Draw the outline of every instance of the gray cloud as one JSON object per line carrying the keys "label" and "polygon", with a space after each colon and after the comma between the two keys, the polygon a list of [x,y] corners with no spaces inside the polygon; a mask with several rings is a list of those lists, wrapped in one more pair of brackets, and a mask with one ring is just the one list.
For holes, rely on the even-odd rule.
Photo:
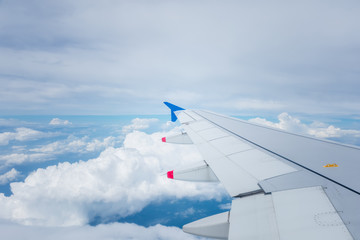
{"label": "gray cloud", "polygon": [[31,3],[3,1],[1,10],[0,47],[0,79],[4,86],[0,91],[0,109],[7,113],[89,113],[93,114],[142,113],[162,113],[166,112],[159,103],[163,100],[174,101],[180,105],[203,108],[229,113],[271,111],[292,111],[308,113],[322,113],[351,114],[360,110],[358,92],[359,86],[359,49],[360,31],[358,23],[360,2],[352,1],[341,2],[333,1],[305,1],[294,3],[283,1],[270,2],[226,1],[184,1],[178,2],[158,1],[154,2],[136,1],[79,1],[75,3],[70,1],[53,2],[37,1]]}

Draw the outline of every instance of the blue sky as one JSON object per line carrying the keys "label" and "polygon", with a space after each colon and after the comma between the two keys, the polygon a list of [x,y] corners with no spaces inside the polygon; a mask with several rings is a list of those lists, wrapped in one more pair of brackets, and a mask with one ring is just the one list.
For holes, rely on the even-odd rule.
{"label": "blue sky", "polygon": [[205,109],[294,132],[360,146],[360,94],[360,53],[360,3],[356,1],[216,1],[91,1],[20,1],[0,1],[0,193],[0,230],[13,239],[36,238],[40,232],[43,238],[64,234],[68,239],[83,238],[105,239],[134,237],[141,239],[193,238],[177,228],[184,223],[226,209],[229,199],[221,186],[168,181],[161,173],[188,164],[201,158],[194,147],[163,144],[158,139],[179,130],[177,125],[169,122],[168,110],[161,102],[168,101],[185,108]]}

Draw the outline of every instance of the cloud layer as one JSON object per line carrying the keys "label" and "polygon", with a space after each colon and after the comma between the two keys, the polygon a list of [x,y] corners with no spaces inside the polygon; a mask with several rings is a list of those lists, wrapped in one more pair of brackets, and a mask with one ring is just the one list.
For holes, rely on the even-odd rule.
{"label": "cloud layer", "polygon": [[66,0],[57,2],[40,0],[30,2],[22,1],[0,1],[0,30],[0,78],[2,85],[0,92],[0,109],[2,113],[9,114],[39,113],[44,114],[139,114],[166,113],[160,102],[164,100],[172,101],[184,107],[211,109],[215,111],[234,114],[241,112],[248,113],[289,111],[311,113],[353,114],[359,112],[359,68],[360,18],[359,13],[360,5],[359,1],[303,1],[299,2],[277,1],[272,2],[264,1],[155,1],[72,1]]}
{"label": "cloud layer", "polygon": [[[56,159],[56,156],[64,154],[82,154],[101,151],[109,147],[113,147],[121,143],[122,138],[110,136],[99,140],[98,138],[91,139],[87,136],[81,137],[81,138],[71,135],[63,140],[56,141],[46,144],[39,145],[31,147],[25,146],[12,146],[13,152],[8,154],[0,155],[0,162],[1,164],[0,169],[4,167],[28,163],[43,162]],[[57,133],[44,133],[30,129],[30,130],[26,132],[30,132],[29,136],[22,134],[22,141],[31,140],[45,136],[48,137],[57,135]],[[5,135],[9,133],[9,139],[16,139],[16,133],[7,132],[3,133]]]}
{"label": "cloud layer", "polygon": [[0,194],[0,217],[26,225],[69,226],[85,224],[95,217],[100,217],[105,219],[114,215],[124,217],[140,211],[147,205],[153,201],[169,198],[196,197],[202,199],[221,199],[225,193],[219,185],[198,184],[185,182],[171,181],[159,173],[169,170],[176,166],[180,167],[192,162],[202,159],[192,146],[181,146],[165,144],[160,141],[162,134],[158,133],[149,135],[142,132],[135,131],[126,135],[123,147],[119,148],[108,147],[98,158],[85,161],[81,161],[71,164],[67,162],[61,163],[55,166],[50,166],[45,169],[39,169],[32,173],[22,182],[11,183],[11,189],[14,194],[9,197]]}
{"label": "cloud layer", "polygon": [[60,228],[58,227],[29,227],[6,223],[0,223],[0,230],[4,239],[23,240],[41,239],[44,240],[76,240],[80,239],[95,240],[121,240],[125,239],[154,240],[166,240],[170,239],[177,240],[188,240],[203,239],[184,233],[181,229],[174,227],[168,227],[160,225],[152,226],[147,228],[133,224],[121,223],[115,223],[104,225],[99,225],[95,227],[88,226]]}
{"label": "cloud layer", "polygon": [[71,153],[80,153],[91,152],[113,146],[119,142],[119,138],[114,137],[110,136],[105,138],[101,141],[97,139],[90,139],[87,136],[80,138],[70,135],[67,139],[53,142],[39,147],[30,149],[30,152],[40,153],[47,154],[52,154],[52,155],[56,154]]}

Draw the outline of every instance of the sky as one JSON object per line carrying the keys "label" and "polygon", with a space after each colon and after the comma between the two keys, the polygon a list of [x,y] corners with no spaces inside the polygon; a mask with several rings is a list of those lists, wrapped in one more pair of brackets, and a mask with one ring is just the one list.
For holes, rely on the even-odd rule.
{"label": "sky", "polygon": [[360,5],[358,1],[258,1],[119,1],[115,0],[95,1],[45,1],[41,0],[27,1],[11,1],[1,0],[0,5],[0,111],[5,115],[38,114],[87,114],[92,115],[141,114],[166,114],[161,104],[165,100],[187,108],[207,109],[232,115],[237,114],[250,115],[265,113],[276,114],[283,112],[329,115],[359,115],[359,70],[360,18],[359,13]]}
{"label": "sky", "polygon": [[168,101],[185,108],[209,110],[288,131],[360,146],[360,80],[360,14],[360,3],[356,1],[216,1],[143,1],[91,0],[67,1],[22,0],[12,1],[0,0],[0,229],[3,237],[10,239],[200,239],[184,233],[180,229],[183,224],[229,209],[231,200],[220,184],[193,183],[167,180],[164,174],[175,167],[181,168],[203,159],[194,147],[163,144],[160,138],[180,131],[179,124],[170,122],[169,110],[161,102]]}

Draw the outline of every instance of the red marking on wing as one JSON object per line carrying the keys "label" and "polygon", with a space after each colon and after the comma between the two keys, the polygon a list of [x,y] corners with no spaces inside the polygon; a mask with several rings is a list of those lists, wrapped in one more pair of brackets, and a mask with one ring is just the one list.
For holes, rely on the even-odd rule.
{"label": "red marking on wing", "polygon": [[173,174],[174,170],[170,171],[167,172],[167,177],[171,179],[173,179]]}

